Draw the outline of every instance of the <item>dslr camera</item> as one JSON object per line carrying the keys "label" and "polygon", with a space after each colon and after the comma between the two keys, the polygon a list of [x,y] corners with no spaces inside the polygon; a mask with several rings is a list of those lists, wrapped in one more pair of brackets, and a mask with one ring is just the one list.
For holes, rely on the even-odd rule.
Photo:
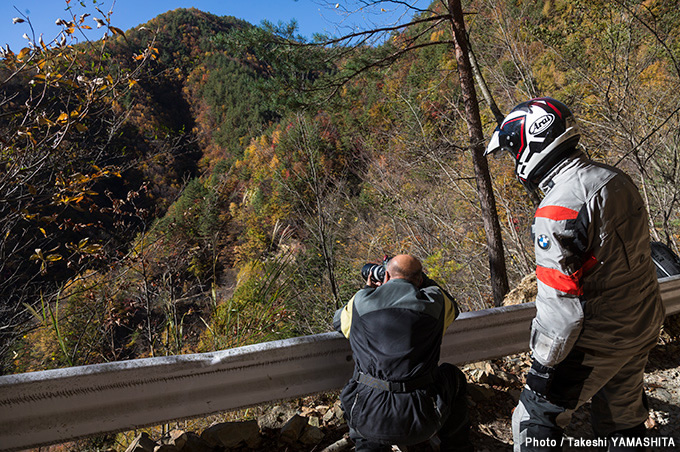
{"label": "dslr camera", "polygon": [[361,272],[362,277],[364,281],[368,281],[370,276],[370,282],[379,283],[383,283],[385,278],[386,266],[389,261],[392,258],[385,255],[382,264],[371,263],[367,263],[362,267]]}

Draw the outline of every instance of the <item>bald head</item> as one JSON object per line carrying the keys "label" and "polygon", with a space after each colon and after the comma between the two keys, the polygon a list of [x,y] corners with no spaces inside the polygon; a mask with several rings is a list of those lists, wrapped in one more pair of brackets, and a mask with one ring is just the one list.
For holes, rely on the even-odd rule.
{"label": "bald head", "polygon": [[419,287],[422,282],[422,265],[418,259],[410,255],[402,255],[393,256],[387,264],[386,269],[390,276],[390,278],[399,279],[404,279]]}

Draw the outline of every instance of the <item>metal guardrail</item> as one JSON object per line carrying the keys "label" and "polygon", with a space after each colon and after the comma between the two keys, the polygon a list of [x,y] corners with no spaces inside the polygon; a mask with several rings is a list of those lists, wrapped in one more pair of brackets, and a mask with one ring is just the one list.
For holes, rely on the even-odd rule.
{"label": "metal guardrail", "polygon": [[[16,450],[71,440],[96,434],[126,430],[181,419],[201,416],[258,404],[341,388],[350,377],[353,367],[348,341],[338,333],[326,333],[208,353],[143,359],[44,371],[0,377],[0,450]],[[441,360],[458,364],[495,358],[528,350],[530,323],[535,314],[534,303],[462,313],[443,337]],[[661,280],[662,296],[668,315],[680,313],[680,276]]]}

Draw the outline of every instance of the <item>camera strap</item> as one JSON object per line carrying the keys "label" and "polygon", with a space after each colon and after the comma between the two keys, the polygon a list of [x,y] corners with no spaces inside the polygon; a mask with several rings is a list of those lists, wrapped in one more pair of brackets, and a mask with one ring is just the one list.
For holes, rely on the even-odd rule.
{"label": "camera strap", "polygon": [[367,386],[385,391],[399,393],[411,392],[426,387],[434,382],[433,372],[429,372],[423,375],[407,381],[388,381],[379,379],[366,374],[362,372],[357,372],[354,379],[358,382]]}

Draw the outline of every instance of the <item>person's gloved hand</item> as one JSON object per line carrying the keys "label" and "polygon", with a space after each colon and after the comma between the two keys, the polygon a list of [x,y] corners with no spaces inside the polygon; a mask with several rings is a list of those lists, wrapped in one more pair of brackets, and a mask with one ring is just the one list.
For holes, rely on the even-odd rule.
{"label": "person's gloved hand", "polygon": [[549,392],[552,382],[555,370],[553,367],[545,366],[540,363],[534,358],[531,368],[527,374],[526,379],[526,383],[529,388],[535,392],[545,397]]}

